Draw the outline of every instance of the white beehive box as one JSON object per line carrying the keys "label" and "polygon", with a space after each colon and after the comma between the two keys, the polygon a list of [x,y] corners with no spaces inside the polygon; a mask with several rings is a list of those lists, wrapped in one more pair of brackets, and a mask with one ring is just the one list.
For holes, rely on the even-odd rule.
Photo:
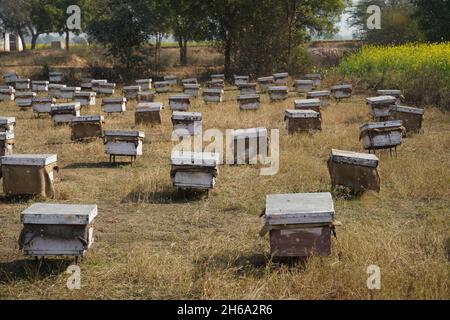
{"label": "white beehive box", "polygon": [[321,111],[321,103],[320,99],[314,98],[316,99],[298,99],[294,100],[294,103],[295,109],[302,110],[312,110],[320,113]]}
{"label": "white beehive box", "polygon": [[362,140],[363,146],[365,150],[390,149],[401,145],[404,128],[402,126],[402,121],[387,121],[385,122],[380,122],[368,123],[360,127],[360,139]]}
{"label": "white beehive box", "polygon": [[202,94],[204,102],[209,103],[207,102],[218,103],[222,102],[224,90],[222,89],[205,89]]}
{"label": "white beehive box", "polygon": [[59,89],[59,98],[64,99],[71,100],[73,99],[76,92],[80,92],[81,91],[81,87],[63,87]]}
{"label": "white beehive box", "polygon": [[79,102],[81,107],[95,106],[96,102],[96,94],[95,92],[85,91],[78,91],[80,92],[75,92],[74,95],[73,101],[75,102]]}
{"label": "white beehive box", "polygon": [[170,83],[166,81],[158,81],[160,82],[155,82],[154,85],[155,91],[158,93],[167,93],[170,89]]}
{"label": "white beehive box", "polygon": [[0,101],[14,101],[15,97],[15,90],[13,87],[9,86],[5,86],[5,87],[0,88]]}
{"label": "white beehive box", "polygon": [[14,85],[15,82],[18,78],[17,74],[14,72],[5,72],[4,74],[3,72],[3,76],[4,82],[8,85]]}
{"label": "white beehive box", "polygon": [[105,144],[105,153],[110,156],[110,162],[112,158],[115,162],[115,156],[130,156],[134,160],[138,156],[143,155],[143,140],[145,137],[145,133],[142,131],[114,130],[108,130],[104,132]]}
{"label": "white beehive box", "polygon": [[230,134],[230,139],[231,147],[234,153],[234,164],[257,164],[259,155],[265,156],[269,147],[268,132],[266,128],[248,128],[246,129],[241,129],[233,130]]}
{"label": "white beehive box", "polygon": [[41,114],[49,114],[51,110],[52,105],[56,102],[55,98],[51,97],[33,97],[32,100],[32,106],[33,112],[37,113],[38,115]]}
{"label": "white beehive box", "polygon": [[57,204],[37,203],[32,205],[21,213],[20,219],[23,224],[23,228],[20,236],[19,245],[25,255],[34,257],[55,256],[71,256],[80,257],[84,255],[94,242],[93,231],[94,233],[93,225],[97,212],[97,205],[79,205]]}
{"label": "white beehive box", "polygon": [[334,98],[340,100],[338,99],[350,98],[352,95],[353,88],[351,84],[339,84],[341,85],[336,85],[331,87],[330,89],[331,93],[334,97]]}
{"label": "white beehive box", "polygon": [[50,83],[48,86],[48,92],[49,96],[57,98],[60,98],[61,94],[60,89],[63,88],[68,87],[64,84],[60,84]]}
{"label": "white beehive box", "polygon": [[322,76],[319,74],[313,73],[309,73],[311,74],[307,74],[302,77],[306,80],[312,80],[313,82],[314,87],[319,87],[321,83]]}
{"label": "white beehive box", "polygon": [[287,86],[288,84],[289,78],[289,74],[287,73],[276,73],[274,74],[273,75],[274,79],[274,83],[278,85],[282,85]]}
{"label": "white beehive box", "polygon": [[237,98],[240,110],[256,110],[259,108],[260,102],[260,95],[256,94],[251,94],[249,95],[239,95]]}
{"label": "white beehive box", "polygon": [[30,88],[30,86],[31,80],[27,78],[19,78],[15,80],[15,89],[18,90],[29,90]]}
{"label": "white beehive box", "polygon": [[48,92],[48,89],[49,81],[32,81],[31,83],[32,87],[32,91],[37,92]]}
{"label": "white beehive box", "polygon": [[175,111],[186,111],[189,109],[190,105],[190,96],[188,95],[178,95],[176,96],[170,96],[169,99],[169,106],[170,110]]}
{"label": "white beehive box", "polygon": [[15,136],[14,132],[1,132],[0,130],[0,157],[7,155],[11,155],[13,152],[13,148],[15,141]]}
{"label": "white beehive box", "polygon": [[312,91],[307,93],[307,98],[309,99],[313,99],[315,98],[320,99],[321,103],[321,106],[324,107],[328,106],[330,103],[330,92],[328,91],[324,90],[322,91]]}
{"label": "white beehive box", "polygon": [[137,99],[137,96],[140,91],[141,91],[141,87],[138,85],[134,86],[126,86],[122,89],[124,97],[128,99],[126,100],[132,100]]}
{"label": "white beehive box", "polygon": [[240,95],[256,94],[257,90],[257,84],[255,83],[243,83],[238,86],[240,91]]}
{"label": "white beehive box", "polygon": [[261,77],[257,79],[258,84],[259,82],[260,89],[262,92],[266,92],[270,86],[273,86],[274,82],[274,77],[272,76],[268,76],[270,77]]}
{"label": "white beehive box", "polygon": [[171,156],[171,176],[174,187],[182,189],[205,190],[213,188],[215,184],[215,179],[218,172],[219,158],[219,154],[215,153],[191,152],[173,152]]}
{"label": "white beehive box", "polygon": [[15,128],[16,121],[15,117],[0,117],[0,132],[14,132]]}
{"label": "white beehive box", "polygon": [[49,72],[49,82],[52,83],[58,83],[62,82],[63,78],[64,78],[64,74],[61,72]]}
{"label": "white beehive box", "polygon": [[172,118],[173,130],[179,137],[186,136],[192,136],[197,135],[201,133],[202,125],[202,117],[201,113],[197,112],[184,112],[174,111],[172,114]]}
{"label": "white beehive box", "polygon": [[177,85],[178,81],[178,80],[177,76],[171,75],[167,75],[163,77],[164,81],[168,82],[171,86],[173,86]]}
{"label": "white beehive box", "polygon": [[290,109],[286,109],[285,112],[285,120],[286,128],[290,134],[297,132],[317,130],[321,130],[321,120],[320,113],[313,110],[306,110]]}
{"label": "white beehive box", "polygon": [[248,76],[243,76],[235,75],[234,78],[234,84],[239,87],[240,85],[249,83],[250,79],[250,77]]}
{"label": "white beehive box", "polygon": [[307,93],[313,90],[314,84],[313,80],[308,80],[304,79],[306,80],[295,80],[294,83],[294,87],[296,92],[299,93]]}
{"label": "white beehive box", "polygon": [[111,113],[118,113],[125,112],[126,110],[127,99],[124,97],[114,97],[110,98],[103,98],[102,101],[102,106],[103,112],[110,114]]}
{"label": "white beehive box", "polygon": [[183,84],[183,93],[192,97],[198,97],[199,95],[200,89],[200,85],[198,84]]}
{"label": "white beehive box", "polygon": [[396,102],[397,104],[401,104],[404,98],[401,90],[395,90],[390,89],[392,90],[377,90],[377,95],[380,96],[392,96],[396,98]]}
{"label": "white beehive box", "polygon": [[65,103],[53,104],[50,111],[50,116],[51,114],[53,122],[55,125],[62,124],[70,124],[74,117],[76,117],[80,116],[80,110],[81,108],[80,103],[76,102],[72,102],[70,103]]}
{"label": "white beehive box", "polygon": [[279,101],[286,100],[288,97],[288,87],[286,86],[272,86],[268,88],[268,90],[269,96],[271,101]]}
{"label": "white beehive box", "polygon": [[135,125],[144,124],[161,124],[161,112],[163,108],[163,103],[159,102],[142,102],[137,105],[135,113]]}
{"label": "white beehive box", "polygon": [[369,113],[374,119],[379,120],[386,120],[389,118],[392,108],[395,104],[397,100],[394,96],[379,96],[373,97],[366,98],[367,104],[369,108]]}
{"label": "white beehive box", "polygon": [[116,85],[115,83],[101,83],[103,82],[97,84],[96,91],[98,94],[109,95],[113,95],[115,91]]}
{"label": "white beehive box", "polygon": [[187,78],[182,80],[182,84],[198,84],[198,82],[196,78]]}
{"label": "white beehive box", "polygon": [[15,101],[17,106],[21,108],[27,108],[32,106],[32,98],[36,97],[36,93],[34,92],[16,92],[15,95]]}
{"label": "white beehive box", "polygon": [[152,79],[139,79],[135,81],[137,85],[139,85],[143,91],[147,91],[151,89],[152,89]]}
{"label": "white beehive box", "polygon": [[138,92],[137,98],[138,102],[153,102],[155,98],[155,92],[153,91],[140,91],[142,92]]}

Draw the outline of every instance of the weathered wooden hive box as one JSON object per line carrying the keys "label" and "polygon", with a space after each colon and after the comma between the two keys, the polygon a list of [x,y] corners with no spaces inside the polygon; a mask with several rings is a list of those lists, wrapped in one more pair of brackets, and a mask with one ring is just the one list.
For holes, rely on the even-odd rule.
{"label": "weathered wooden hive box", "polygon": [[74,117],[70,123],[71,129],[71,140],[80,140],[98,138],[103,136],[103,131],[104,117],[100,115],[90,115],[86,116],[82,116]]}
{"label": "weathered wooden hive box", "polygon": [[232,146],[234,154],[234,164],[257,164],[259,156],[266,156],[269,148],[269,143],[268,132],[266,128],[249,128],[247,129],[241,129],[233,130],[230,135],[230,139]]}
{"label": "weathered wooden hive box", "polygon": [[145,137],[145,133],[142,131],[113,130],[112,130],[108,130],[104,132],[105,153],[110,156],[110,162],[112,158],[115,162],[115,156],[130,156],[134,160],[138,156],[143,155],[143,140]]}
{"label": "weathered wooden hive box", "polygon": [[31,80],[27,78],[19,78],[15,80],[15,89],[18,90],[30,90],[30,86]]}
{"label": "weathered wooden hive box", "polygon": [[32,91],[37,92],[48,92],[48,89],[49,81],[32,81]]}
{"label": "weathered wooden hive box", "polygon": [[[84,90],[88,91],[92,90],[93,86],[93,85],[92,81],[96,79],[83,77],[81,80],[80,86],[82,90]],[[103,80],[106,82],[107,82],[107,80]]]}
{"label": "weathered wooden hive box", "polygon": [[14,132],[15,128],[16,121],[15,117],[0,117],[0,132]]}
{"label": "weathered wooden hive box", "polygon": [[37,115],[44,114],[50,114],[52,105],[56,102],[56,99],[52,97],[33,97],[32,100],[32,106],[33,112],[39,114]]}
{"label": "weathered wooden hive box", "polygon": [[170,96],[169,99],[169,106],[170,110],[175,111],[186,111],[189,109],[190,105],[190,96],[188,95],[178,95],[176,96]]}
{"label": "weathered wooden hive box", "polygon": [[288,84],[289,78],[289,74],[287,73],[276,73],[274,74],[273,75],[274,79],[274,83],[278,85],[283,85],[287,86]]}
{"label": "weathered wooden hive box", "polygon": [[256,110],[259,108],[260,102],[260,95],[256,94],[249,94],[247,95],[239,95],[237,98],[240,110]]}
{"label": "weathered wooden hive box", "polygon": [[[91,89],[95,92],[98,93],[99,85],[102,84],[106,84],[108,81],[105,79],[91,79],[90,84],[90,88],[89,85],[87,82],[82,83],[83,90],[84,89]],[[87,80],[89,79],[84,79]],[[84,83],[84,87],[83,85]]]}
{"label": "weathered wooden hive box", "polygon": [[137,85],[139,85],[141,88],[141,90],[146,91],[152,89],[152,79],[139,79],[135,81]]}
{"label": "weathered wooden hive box", "polygon": [[321,103],[321,107],[325,107],[329,105],[330,103],[330,92],[325,90],[321,91],[312,91],[307,93],[307,99],[320,99]]}
{"label": "weathered wooden hive box", "polygon": [[321,103],[320,99],[316,99],[318,98],[314,99],[298,99],[294,100],[294,103],[295,109],[302,110],[311,110],[321,113]]}
{"label": "weathered wooden hive box", "polygon": [[377,96],[391,96],[396,98],[396,104],[400,104],[403,102],[404,98],[404,97],[402,94],[401,90],[377,90]]}
{"label": "weathered wooden hive box", "polygon": [[198,84],[198,80],[195,78],[185,78],[187,79],[183,79],[182,82],[183,86],[185,84]]}
{"label": "weathered wooden hive box", "polygon": [[19,248],[25,255],[34,257],[55,256],[69,256],[82,257],[95,241],[93,235],[94,229],[93,225],[97,212],[97,205],[78,205],[35,203],[21,213],[20,217],[23,227],[19,239]]}
{"label": "weathered wooden hive box", "polygon": [[307,93],[313,90],[314,84],[315,83],[311,80],[295,80],[294,83],[294,87],[296,92],[299,93]]}
{"label": "weathered wooden hive box", "polygon": [[211,76],[211,80],[221,80],[225,81],[225,75],[223,74],[212,74]]}
{"label": "weathered wooden hive box", "polygon": [[360,129],[360,140],[362,140],[363,146],[365,150],[389,149],[394,148],[401,145],[404,128],[402,125],[402,121],[388,121],[384,122],[377,122],[364,124]]}
{"label": "weathered wooden hive box", "polygon": [[240,85],[249,83],[250,79],[250,77],[248,76],[243,76],[235,75],[234,78],[234,84],[239,87]]}
{"label": "weathered wooden hive box", "polygon": [[172,114],[172,118],[173,130],[179,137],[186,136],[192,136],[197,135],[201,133],[202,125],[202,117],[201,113],[197,112],[186,112],[174,111]]}
{"label": "weathered wooden hive box", "polygon": [[14,85],[16,80],[18,79],[16,72],[5,72],[4,74],[3,72],[3,77],[5,84],[10,85]]}
{"label": "weathered wooden hive box", "polygon": [[367,104],[369,108],[369,113],[375,121],[384,121],[389,119],[392,107],[396,104],[396,98],[392,96],[378,96],[376,97],[372,97],[366,98]]}
{"label": "weathered wooden hive box", "polygon": [[238,86],[240,91],[240,95],[256,94],[257,90],[257,83],[243,83]]}
{"label": "weathered wooden hive box", "polygon": [[138,93],[137,98],[138,102],[154,102],[155,94],[155,92],[151,91],[142,91]]}
{"label": "weathered wooden hive box", "polygon": [[154,85],[155,91],[158,93],[167,93],[170,89],[170,83],[166,81],[158,81],[160,82],[155,82]]}
{"label": "weathered wooden hive box", "polygon": [[16,105],[20,108],[25,108],[32,107],[32,99],[37,96],[35,92],[16,92],[15,95],[15,101]]}
{"label": "weathered wooden hive box", "polygon": [[126,110],[127,99],[124,97],[114,97],[110,98],[103,98],[102,101],[102,108],[104,112],[109,114],[112,113],[118,113],[125,112]]}
{"label": "weathered wooden hive box", "polygon": [[416,108],[404,106],[394,105],[391,110],[391,119],[396,120],[401,120],[403,127],[405,127],[407,133],[416,133],[420,132],[422,128],[422,124],[425,110],[420,108]]}
{"label": "weathered wooden hive box", "polygon": [[202,94],[204,102],[209,103],[207,102],[218,103],[222,102],[224,91],[223,89],[205,89]]}
{"label": "weathered wooden hive box", "polygon": [[212,79],[212,80],[208,82],[208,87],[211,88],[223,89],[225,87],[225,83],[224,80],[220,79]]}
{"label": "weathered wooden hive box", "polygon": [[198,84],[183,84],[183,93],[192,97],[198,97],[199,95],[200,89],[200,85]]}
{"label": "weathered wooden hive box", "polygon": [[290,109],[286,109],[285,112],[285,120],[286,128],[290,134],[297,132],[311,131],[316,130],[321,130],[321,120],[320,113],[313,110],[306,110]]}
{"label": "weathered wooden hive box", "polygon": [[321,83],[322,77],[320,74],[312,73],[308,74],[307,74],[302,77],[306,80],[312,80],[313,82],[314,87],[319,87]]}
{"label": "weathered wooden hive box", "polygon": [[344,186],[350,188],[354,193],[358,194],[367,190],[380,191],[380,178],[377,170],[379,159],[373,154],[360,153],[333,149],[330,157],[328,161],[328,166],[333,190],[337,186]]}
{"label": "weathered wooden hive box", "polygon": [[269,96],[271,101],[277,101],[286,100],[288,97],[288,87],[286,86],[272,86],[268,88],[268,90]]}
{"label": "weathered wooden hive box", "polygon": [[171,86],[173,86],[177,85],[178,81],[178,80],[177,76],[171,75],[167,75],[163,77],[164,81],[168,82]]}
{"label": "weathered wooden hive box", "polygon": [[63,87],[59,89],[59,98],[64,99],[71,100],[74,98],[75,94],[76,93],[81,91],[81,87]]}
{"label": "weathered wooden hive box", "polygon": [[116,84],[114,83],[106,83],[100,82],[96,88],[98,90],[96,91],[98,94],[109,95],[113,95],[115,92]]}
{"label": "weathered wooden hive box", "polygon": [[260,87],[261,92],[267,92],[268,88],[274,84],[274,77],[272,76],[268,76],[270,77],[261,77],[257,79],[257,81]]}
{"label": "weathered wooden hive box", "polygon": [[219,154],[215,153],[191,152],[173,152],[171,156],[171,176],[174,187],[181,189],[204,190],[208,190],[213,188],[215,184],[215,180],[218,173],[219,158]]}
{"label": "weathered wooden hive box", "polygon": [[72,102],[70,103],[65,103],[53,104],[50,111],[50,114],[55,125],[66,124],[70,124],[73,118],[76,117],[80,116],[80,111],[81,107],[79,103],[77,102]]}
{"label": "weathered wooden hive box", "polygon": [[9,196],[13,195],[36,196],[38,195],[49,198],[53,198],[55,194],[54,184],[54,177],[58,170],[57,163],[57,154],[15,154],[1,157],[1,168],[3,179],[3,190],[5,194]]}
{"label": "weathered wooden hive box", "polygon": [[335,99],[342,99],[349,98],[352,96],[353,88],[351,84],[342,84],[338,85],[335,85],[330,88],[331,93]]}
{"label": "weathered wooden hive box", "polygon": [[0,88],[0,101],[14,101],[15,97],[15,90],[13,87],[9,86],[5,86]]}
{"label": "weathered wooden hive box", "polygon": [[64,75],[62,72],[49,72],[49,82],[52,83],[59,83],[63,81]]}
{"label": "weathered wooden hive box", "polygon": [[264,217],[264,225],[259,235],[264,236],[269,231],[271,255],[277,257],[308,257],[313,255],[322,256],[326,256],[331,254],[331,234],[334,227],[334,204],[330,193],[300,193],[296,194],[272,194],[266,196],[266,205]]}
{"label": "weathered wooden hive box", "polygon": [[133,100],[137,99],[138,94],[141,90],[141,87],[138,85],[134,86],[127,86],[123,87],[123,93],[124,95],[127,100]]}
{"label": "weathered wooden hive box", "polygon": [[80,103],[81,108],[82,107],[95,106],[96,104],[96,92],[86,91],[81,91],[79,92],[75,92],[74,95],[73,101],[76,102]]}
{"label": "weathered wooden hive box", "polygon": [[163,103],[159,102],[153,103],[144,102],[138,104],[136,108],[135,115],[135,125],[142,124],[161,124],[161,112],[163,108]]}
{"label": "weathered wooden hive box", "polygon": [[49,90],[48,91],[49,96],[57,98],[60,98],[61,96],[61,91],[60,93],[61,88],[64,88],[68,87],[64,84],[60,84],[50,83],[48,87]]}
{"label": "weathered wooden hive box", "polygon": [[15,143],[15,136],[14,132],[1,132],[0,130],[0,157],[7,155],[11,155],[13,152],[13,147]]}

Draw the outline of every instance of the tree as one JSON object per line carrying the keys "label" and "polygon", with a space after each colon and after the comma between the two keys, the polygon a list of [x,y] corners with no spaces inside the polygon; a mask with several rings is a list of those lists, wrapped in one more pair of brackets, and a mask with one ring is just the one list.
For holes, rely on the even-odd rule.
{"label": "tree", "polygon": [[25,37],[27,33],[27,26],[29,22],[29,12],[26,0],[16,0],[12,1],[6,0],[0,0],[0,19],[2,23],[4,29],[13,32],[17,33],[21,39],[23,45],[23,49],[26,50],[26,46]]}
{"label": "tree", "polygon": [[27,25],[28,32],[31,36],[31,49],[34,50],[35,49],[37,40],[40,35],[44,33],[50,33],[52,30],[52,22],[54,18],[51,5],[50,0],[28,0],[27,4],[29,15],[29,22]]}
{"label": "tree", "polygon": [[432,41],[450,41],[450,1],[446,0],[413,0],[416,9],[414,17],[418,19],[419,25],[424,32],[427,40]]}

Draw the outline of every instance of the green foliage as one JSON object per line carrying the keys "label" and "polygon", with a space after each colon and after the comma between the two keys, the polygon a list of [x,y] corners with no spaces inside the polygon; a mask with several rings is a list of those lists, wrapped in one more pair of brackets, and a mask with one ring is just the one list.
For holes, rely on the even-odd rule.
{"label": "green foliage", "polygon": [[425,33],[426,39],[429,41],[450,41],[450,1],[446,0],[412,0],[416,7],[416,11],[414,17],[417,18],[420,26]]}

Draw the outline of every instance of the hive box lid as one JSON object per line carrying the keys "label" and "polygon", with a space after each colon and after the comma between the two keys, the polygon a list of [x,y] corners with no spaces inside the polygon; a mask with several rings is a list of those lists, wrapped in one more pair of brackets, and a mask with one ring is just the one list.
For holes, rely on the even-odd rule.
{"label": "hive box lid", "polygon": [[142,102],[138,104],[136,108],[136,112],[146,112],[157,111],[161,111],[163,108],[163,103],[159,102],[157,102],[151,103]]}
{"label": "hive box lid", "polygon": [[0,117],[0,125],[13,124],[14,124],[16,120],[15,117]]}
{"label": "hive box lid", "polygon": [[57,161],[57,154],[16,154],[12,155],[5,156],[1,158],[1,165],[14,165],[35,166],[44,166],[48,165]]}
{"label": "hive box lid", "polygon": [[402,120],[393,120],[395,121],[377,122],[367,123],[360,127],[360,131],[364,131],[368,130],[386,128],[398,128],[402,126]]}
{"label": "hive box lid", "polygon": [[170,96],[169,99],[170,100],[189,100],[190,98],[190,96],[188,95],[178,95],[174,96]]}
{"label": "hive box lid", "polygon": [[155,91],[151,91],[147,90],[148,91],[142,91],[138,92],[138,96],[153,95],[155,95]]}
{"label": "hive box lid", "polygon": [[159,82],[154,82],[154,85],[157,86],[167,86],[171,84],[167,81],[157,81]]}
{"label": "hive box lid", "polygon": [[138,83],[152,83],[152,79],[139,79],[134,82]]}
{"label": "hive box lid", "polygon": [[1,141],[13,139],[15,138],[15,134],[12,132],[0,132],[0,139]]}
{"label": "hive box lid", "polygon": [[56,100],[52,97],[33,97],[32,100],[33,103],[51,103],[55,101]]}
{"label": "hive box lid", "polygon": [[379,95],[389,95],[398,96],[402,94],[401,91],[402,90],[378,90],[377,93]]}
{"label": "hive box lid", "polygon": [[6,93],[8,94],[16,92],[14,91],[16,90],[12,87],[8,86],[0,86],[0,93]]}
{"label": "hive box lid", "polygon": [[175,120],[192,120],[197,121],[202,119],[202,114],[198,112],[188,112],[174,111],[172,114],[172,119]]}
{"label": "hive box lid", "polygon": [[305,80],[301,79],[299,80],[295,80],[294,82],[295,84],[299,84],[312,85],[313,83],[313,81],[311,80]]}
{"label": "hive box lid", "polygon": [[166,75],[165,77],[164,75],[164,80],[176,80],[177,78],[177,76],[173,75]]}
{"label": "hive box lid", "polygon": [[36,93],[34,92],[16,92],[15,94],[16,98],[20,98],[35,97],[36,95]]}
{"label": "hive box lid", "polygon": [[127,130],[106,130],[104,133],[105,136],[115,136],[122,137],[126,136],[131,137],[136,137],[143,138],[145,137],[145,133],[143,131]]}
{"label": "hive box lid", "polygon": [[258,128],[237,129],[231,131],[230,136],[233,139],[241,139],[252,138],[263,137],[267,137],[268,133],[266,128],[259,127],[261,128]]}
{"label": "hive box lid", "polygon": [[289,109],[285,110],[285,116],[289,118],[318,118],[320,117],[320,113],[313,110],[304,110],[292,109]]}
{"label": "hive box lid", "polygon": [[49,83],[49,81],[40,81],[34,80],[33,79],[32,84],[43,84],[48,85]]}
{"label": "hive box lid", "polygon": [[400,106],[396,105],[391,109],[394,111],[408,113],[414,114],[423,115],[425,111],[424,109],[411,107],[405,106]]}
{"label": "hive box lid", "polygon": [[330,92],[325,90],[321,91],[312,91],[307,93],[308,96],[316,97],[321,96],[329,96],[330,94]]}
{"label": "hive box lid", "polygon": [[207,89],[203,90],[203,93],[221,94],[223,94],[224,90],[223,89],[219,89],[209,88],[211,89]]}
{"label": "hive box lid", "polygon": [[132,86],[134,85],[130,86],[127,86],[123,87],[123,90],[126,90],[124,91],[129,90],[131,91],[136,90],[141,90],[141,86],[137,85]]}
{"label": "hive box lid", "polygon": [[23,82],[30,82],[31,80],[27,78],[19,78],[14,81],[16,82],[20,82],[18,83]]}
{"label": "hive box lid", "polygon": [[243,84],[239,84],[240,89],[241,88],[250,87],[256,87],[257,85],[257,83],[241,83]]}
{"label": "hive box lid", "polygon": [[379,104],[396,104],[394,103],[398,100],[393,96],[385,95],[381,96],[373,97],[366,98],[366,101],[370,104],[374,105]]}
{"label": "hive box lid", "polygon": [[65,84],[58,84],[50,83],[48,86],[49,89],[59,89],[67,87]]}
{"label": "hive box lid", "polygon": [[183,84],[185,82],[197,82],[197,79],[195,78],[187,78],[182,80]]}
{"label": "hive box lid", "polygon": [[171,155],[171,164],[174,165],[186,166],[190,165],[194,166],[215,167],[219,164],[219,160],[220,158],[218,153],[200,152],[190,152],[174,151]]}
{"label": "hive box lid", "polygon": [[62,75],[64,74],[62,72],[52,71],[53,72],[49,72],[49,75],[55,76]]}
{"label": "hive box lid", "polygon": [[85,116],[80,116],[72,118],[71,122],[102,122],[104,121],[104,117],[100,115],[89,115]]}
{"label": "hive box lid", "polygon": [[313,99],[298,99],[294,100],[294,105],[300,107],[319,107],[321,106],[321,102],[320,99],[315,98]]}
{"label": "hive box lid", "polygon": [[331,194],[327,192],[325,193],[308,193],[286,194],[282,194],[266,195],[266,202],[265,219],[267,225],[278,225],[301,224],[330,223],[333,221],[334,211],[334,206]]}
{"label": "hive box lid", "polygon": [[102,99],[102,103],[106,104],[123,103],[127,101],[128,100],[124,97],[113,97],[111,98],[104,98]]}
{"label": "hive box lid", "polygon": [[63,91],[80,91],[81,89],[81,87],[73,87],[69,86],[71,87],[64,86],[66,87],[61,87],[60,90]]}
{"label": "hive box lid", "polygon": [[273,87],[269,87],[268,90],[271,91],[288,91],[288,87],[286,86],[271,86]]}
{"label": "hive box lid", "polygon": [[258,99],[258,100],[260,99],[260,95],[258,94],[250,94],[246,95],[239,95],[237,96],[237,100],[251,100]]}
{"label": "hive box lid", "polygon": [[115,88],[116,86],[116,84],[115,83],[102,82],[98,83],[99,88],[100,87],[111,88]]}
{"label": "hive box lid", "polygon": [[94,97],[96,96],[96,92],[86,91],[79,91],[74,94],[74,97]]}
{"label": "hive box lid", "polygon": [[377,156],[373,154],[359,153],[356,152],[332,149],[331,156],[333,162],[353,165],[357,165],[376,168],[378,165],[379,160]]}
{"label": "hive box lid", "polygon": [[37,203],[32,205],[21,213],[21,222],[24,224],[41,224],[64,225],[87,225],[92,222],[97,215],[97,205],[78,205],[56,204]]}
{"label": "hive box lid", "polygon": [[276,78],[280,78],[287,77],[290,75],[286,72],[282,73],[275,73],[272,75]]}
{"label": "hive box lid", "polygon": [[246,76],[234,75],[234,79],[241,80],[248,80],[249,78],[249,76]]}
{"label": "hive box lid", "polygon": [[310,79],[321,79],[321,75],[319,74],[313,73],[309,73],[311,74],[305,74],[305,76],[303,77]]}
{"label": "hive box lid", "polygon": [[335,90],[348,89],[352,89],[352,85],[350,84],[341,84],[339,85],[335,85],[331,87],[331,90]]}
{"label": "hive box lid", "polygon": [[273,76],[270,76],[266,77],[261,77],[257,79],[258,82],[273,81],[274,81],[274,77]]}
{"label": "hive box lid", "polygon": [[200,87],[200,85],[198,84],[187,83],[183,84],[184,88],[187,89],[199,89]]}
{"label": "hive box lid", "polygon": [[69,103],[64,103],[54,104],[51,106],[51,110],[53,111],[70,110],[76,110],[80,109],[80,102],[73,102]]}
{"label": "hive box lid", "polygon": [[211,74],[211,78],[222,78],[226,76],[223,74]]}
{"label": "hive box lid", "polygon": [[[105,79],[93,79],[89,81],[93,84],[96,84],[107,83],[107,80]],[[85,79],[88,80],[90,79]]]}

